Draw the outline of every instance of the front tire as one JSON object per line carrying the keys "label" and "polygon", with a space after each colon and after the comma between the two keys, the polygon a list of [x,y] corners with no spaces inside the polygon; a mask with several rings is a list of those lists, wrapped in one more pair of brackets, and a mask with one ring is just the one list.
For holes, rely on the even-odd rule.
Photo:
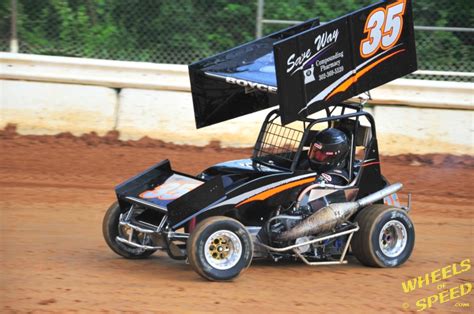
{"label": "front tire", "polygon": [[187,246],[188,260],[193,269],[200,275],[205,278],[212,281],[225,281],[234,279],[250,266],[253,254],[253,245],[250,234],[241,223],[234,219],[226,217],[219,216],[205,219],[196,226],[187,242]]}
{"label": "front tire", "polygon": [[405,211],[396,207],[379,204],[375,204],[362,209],[354,220],[360,225],[360,230],[354,234],[354,236],[351,247],[354,255],[362,264],[367,266],[384,268],[389,267],[396,267],[406,262],[410,256],[414,247],[415,237],[415,232],[413,223]]}
{"label": "front tire", "polygon": [[120,229],[119,222],[120,216],[122,212],[118,202],[114,202],[109,208],[104,216],[102,228],[104,238],[108,246],[117,254],[123,257],[130,259],[141,259],[146,258],[153,254],[157,250],[144,250],[140,248],[135,248],[127,245],[116,240],[116,237],[120,235],[120,232],[124,232]]}

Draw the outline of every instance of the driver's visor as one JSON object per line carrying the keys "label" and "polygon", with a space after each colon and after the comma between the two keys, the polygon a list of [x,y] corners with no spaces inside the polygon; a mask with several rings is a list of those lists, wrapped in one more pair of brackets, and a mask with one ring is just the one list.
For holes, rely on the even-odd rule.
{"label": "driver's visor", "polygon": [[310,150],[309,155],[310,160],[322,162],[325,161],[330,157],[332,157],[333,153],[331,152],[328,153],[321,150],[319,147],[321,147],[321,146],[317,144],[313,144]]}

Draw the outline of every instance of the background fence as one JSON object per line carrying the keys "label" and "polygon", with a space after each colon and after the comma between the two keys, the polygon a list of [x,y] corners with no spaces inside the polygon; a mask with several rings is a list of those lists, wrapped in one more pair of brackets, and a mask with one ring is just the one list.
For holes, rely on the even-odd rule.
{"label": "background fence", "polygon": [[[0,0],[0,51],[16,51],[25,53],[167,63],[186,64],[253,39],[259,35],[264,35],[300,21],[319,16],[322,21],[327,21],[374,2],[370,0],[246,0],[172,0],[166,1],[145,0]],[[451,72],[465,72],[446,76],[449,72],[439,76],[425,75],[416,77],[456,80],[461,81],[473,81],[474,57],[472,50],[474,42],[474,7],[470,0],[413,0],[419,68],[423,70]]]}

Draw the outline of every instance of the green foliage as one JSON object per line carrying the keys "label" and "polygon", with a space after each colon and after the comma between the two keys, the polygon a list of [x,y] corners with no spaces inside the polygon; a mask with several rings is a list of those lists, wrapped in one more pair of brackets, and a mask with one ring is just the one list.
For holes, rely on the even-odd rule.
{"label": "green foliage", "polygon": [[[73,56],[185,64],[254,39],[255,31],[257,0],[92,0],[18,0],[18,29],[21,52]],[[473,71],[474,57],[472,52],[473,38],[472,33],[428,32],[416,31],[419,64],[422,69]],[[323,21],[327,21],[372,3],[375,0],[265,0],[265,19],[304,20],[318,16]],[[474,7],[471,0],[413,0],[415,25],[470,27],[474,24]],[[0,1],[0,50],[7,50],[10,27],[10,1]],[[288,25],[281,25],[265,24],[263,30],[266,35]]]}

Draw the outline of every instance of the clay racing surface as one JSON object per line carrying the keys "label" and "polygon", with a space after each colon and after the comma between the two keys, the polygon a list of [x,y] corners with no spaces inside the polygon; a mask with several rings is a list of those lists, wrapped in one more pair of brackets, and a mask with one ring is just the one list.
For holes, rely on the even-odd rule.
{"label": "clay racing surface", "polygon": [[[196,173],[210,165],[221,161],[246,157],[251,153],[248,149],[222,149],[214,144],[201,148],[171,145],[145,138],[136,142],[119,142],[113,132],[104,138],[88,135],[77,138],[67,134],[55,136],[17,136],[13,129],[0,132],[0,266],[0,312],[50,311],[54,312],[75,311],[232,312],[362,312],[385,312],[416,311],[416,300],[441,292],[435,283],[408,293],[403,293],[402,282],[468,258],[473,259],[473,210],[472,202],[474,171],[472,158],[447,156],[401,156],[383,158],[382,171],[391,182],[402,181],[406,191],[413,192],[413,210],[411,215],[415,223],[417,239],[413,256],[404,266],[394,269],[379,269],[363,267],[352,257],[348,265],[309,267],[299,262],[289,263],[256,262],[236,281],[229,283],[216,283],[203,280],[183,261],[173,261],[161,252],[146,260],[126,260],[114,254],[102,240],[101,225],[103,214],[114,199],[113,189],[114,185],[165,158],[170,158],[174,169],[189,173]],[[445,303],[433,305],[433,310],[471,312],[474,301],[472,293]],[[473,269],[443,281],[447,289],[473,281]]]}

